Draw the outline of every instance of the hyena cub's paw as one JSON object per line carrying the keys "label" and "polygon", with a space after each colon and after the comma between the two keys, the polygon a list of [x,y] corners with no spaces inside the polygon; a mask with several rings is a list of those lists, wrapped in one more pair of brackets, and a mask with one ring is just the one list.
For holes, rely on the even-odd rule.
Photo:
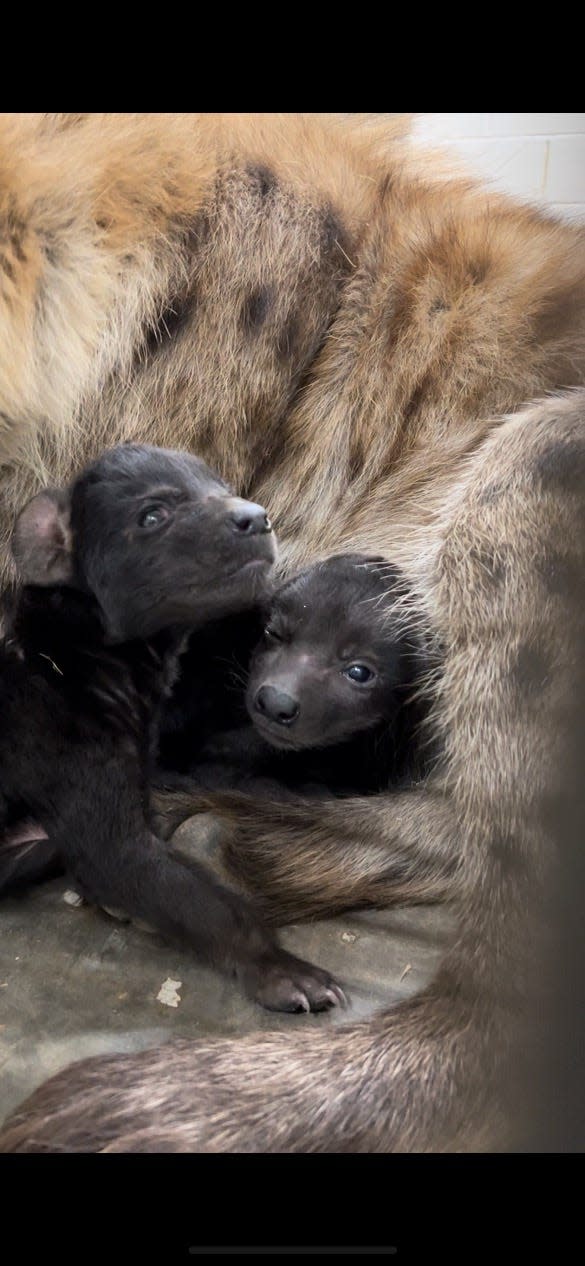
{"label": "hyena cub's paw", "polygon": [[295,1013],[327,1010],[338,1005],[346,1007],[347,1000],[343,990],[329,973],[280,949],[274,957],[246,969],[243,975],[243,983],[249,995],[267,1009]]}

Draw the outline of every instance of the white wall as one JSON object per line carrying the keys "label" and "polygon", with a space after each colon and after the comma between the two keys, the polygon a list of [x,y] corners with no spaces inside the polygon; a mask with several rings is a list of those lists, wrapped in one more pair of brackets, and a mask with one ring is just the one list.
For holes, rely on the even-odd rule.
{"label": "white wall", "polygon": [[544,203],[564,216],[585,218],[585,113],[428,113],[420,116],[415,125],[415,135],[424,141],[445,141],[454,152],[462,156],[473,170],[490,179],[494,186],[533,202]]}

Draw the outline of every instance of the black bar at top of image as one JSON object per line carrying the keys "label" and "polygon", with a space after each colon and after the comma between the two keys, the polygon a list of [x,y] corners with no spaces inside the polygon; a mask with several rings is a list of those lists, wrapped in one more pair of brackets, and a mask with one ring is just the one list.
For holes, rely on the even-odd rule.
{"label": "black bar at top of image", "polygon": [[254,1254],[263,1255],[302,1255],[306,1254],[319,1255],[341,1254],[346,1255],[395,1255],[398,1251],[395,1246],[368,1246],[364,1247],[352,1246],[286,1246],[278,1247],[260,1246],[256,1247],[242,1246],[219,1247],[215,1246],[191,1246],[188,1251],[190,1255],[196,1256],[208,1254],[217,1255],[250,1255]]}

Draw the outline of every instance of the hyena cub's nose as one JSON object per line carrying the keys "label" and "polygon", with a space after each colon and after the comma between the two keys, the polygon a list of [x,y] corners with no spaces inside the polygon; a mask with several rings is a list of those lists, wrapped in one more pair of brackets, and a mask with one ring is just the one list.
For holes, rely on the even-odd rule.
{"label": "hyena cub's nose", "polygon": [[264,508],[256,504],[235,497],[232,502],[228,517],[236,532],[247,535],[265,534],[271,532],[272,526],[269,518]]}
{"label": "hyena cub's nose", "polygon": [[300,708],[299,702],[287,693],[279,690],[275,687],[268,685],[264,685],[257,691],[254,701],[254,707],[259,713],[281,725],[289,726],[295,721],[299,714]]}

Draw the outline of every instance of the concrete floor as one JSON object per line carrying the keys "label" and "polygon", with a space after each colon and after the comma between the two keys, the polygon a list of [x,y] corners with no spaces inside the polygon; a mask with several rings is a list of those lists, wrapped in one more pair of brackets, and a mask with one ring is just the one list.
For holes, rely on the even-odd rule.
{"label": "concrete floor", "polygon": [[[330,1025],[366,1016],[420,990],[433,974],[453,924],[448,910],[434,906],[363,913],[282,929],[282,944],[303,957],[330,969],[350,994],[350,1009],[317,1016],[289,1016],[266,1012],[243,997],[237,986],[197,964],[188,954],[166,946],[162,939],[86,906],[74,908],[65,903],[66,879],[58,879],[20,896],[4,900],[0,906],[0,1120],[40,1082],[74,1060],[98,1053],[138,1050],[176,1037],[247,1032],[262,1029]],[[178,1007],[170,1007],[156,998],[166,978],[180,982]]]}

